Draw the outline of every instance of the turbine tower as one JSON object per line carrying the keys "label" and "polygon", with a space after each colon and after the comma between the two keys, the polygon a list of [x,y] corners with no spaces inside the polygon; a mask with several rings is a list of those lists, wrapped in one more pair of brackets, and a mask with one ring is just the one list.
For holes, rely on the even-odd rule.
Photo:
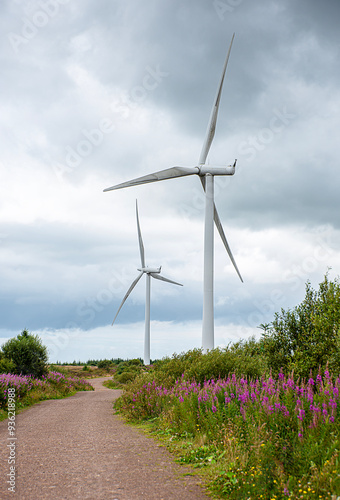
{"label": "turbine tower", "polygon": [[214,201],[214,176],[221,175],[225,176],[235,174],[236,160],[233,165],[225,166],[221,167],[217,166],[206,165],[207,156],[211,146],[215,131],[223,83],[230,54],[235,34],[233,34],[224,65],[216,96],[214,101],[202,150],[197,165],[193,167],[184,167],[176,166],[131,180],[105,189],[104,192],[178,177],[182,177],[196,174],[199,176],[205,193],[205,220],[204,243],[204,282],[202,336],[202,347],[205,352],[214,348],[214,229],[214,221],[226,250],[239,277],[243,283],[243,280],[235,261],[226,238]]}
{"label": "turbine tower", "polygon": [[122,301],[111,325],[113,325],[123,305],[134,288],[145,273],[146,277],[146,290],[145,313],[145,327],[144,350],[144,365],[150,365],[150,303],[151,277],[163,281],[181,286],[183,285],[164,277],[160,274],[161,270],[161,266],[158,268],[150,268],[145,265],[145,255],[139,220],[137,199],[136,202],[136,209],[137,227],[141,264],[141,268],[136,269],[141,272],[140,273],[131,285]]}

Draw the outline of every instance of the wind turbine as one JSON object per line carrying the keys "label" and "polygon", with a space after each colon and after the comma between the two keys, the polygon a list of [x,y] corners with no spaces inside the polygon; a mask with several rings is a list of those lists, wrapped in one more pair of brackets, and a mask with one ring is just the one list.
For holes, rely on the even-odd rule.
{"label": "wind turbine", "polygon": [[143,275],[146,274],[146,290],[145,313],[145,327],[144,350],[144,365],[150,365],[150,303],[151,277],[163,281],[181,286],[184,286],[161,275],[161,266],[158,268],[151,268],[145,265],[145,255],[139,220],[137,199],[136,202],[136,210],[137,226],[139,246],[141,262],[141,268],[136,269],[141,272],[140,273],[131,285],[123,299],[111,325],[113,325],[123,305],[134,288]]}
{"label": "wind turbine", "polygon": [[104,192],[178,177],[190,176],[188,175],[199,175],[205,194],[205,220],[204,243],[204,285],[203,308],[202,335],[202,347],[205,352],[214,348],[214,232],[214,221],[226,250],[237,273],[241,281],[243,281],[229,246],[214,202],[214,176],[223,175],[223,176],[235,174],[236,160],[233,165],[225,166],[221,167],[217,166],[206,165],[207,156],[211,146],[215,131],[223,83],[230,54],[235,34],[233,34],[232,38],[223,68],[222,75],[218,87],[216,96],[214,101],[202,150],[199,158],[198,165],[189,167],[184,167],[176,166],[131,180],[105,189]]}

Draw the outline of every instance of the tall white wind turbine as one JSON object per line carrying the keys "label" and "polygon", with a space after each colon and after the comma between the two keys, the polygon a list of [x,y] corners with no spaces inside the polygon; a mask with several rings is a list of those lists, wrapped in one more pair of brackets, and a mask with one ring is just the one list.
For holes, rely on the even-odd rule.
{"label": "tall white wind turbine", "polygon": [[146,277],[146,290],[145,313],[145,327],[144,350],[144,365],[150,365],[150,301],[151,277],[163,281],[181,286],[184,286],[161,275],[161,266],[158,268],[151,268],[145,265],[145,255],[139,220],[137,199],[136,202],[136,210],[137,226],[139,246],[141,262],[141,268],[136,269],[141,272],[140,273],[131,285],[122,301],[111,325],[113,325],[123,305],[134,288],[145,273]]}
{"label": "tall white wind turbine", "polygon": [[214,202],[214,176],[221,175],[225,176],[235,174],[236,160],[233,165],[223,167],[206,165],[207,156],[210,149],[215,132],[218,112],[223,84],[230,53],[235,34],[233,34],[224,65],[221,78],[213,105],[203,147],[199,158],[198,165],[193,167],[184,167],[176,166],[131,180],[105,189],[104,192],[138,185],[195,174],[199,176],[205,193],[205,224],[204,247],[204,286],[203,309],[202,336],[202,347],[205,352],[214,348],[214,232],[214,221],[226,250],[237,273],[241,281],[243,281],[229,246]]}

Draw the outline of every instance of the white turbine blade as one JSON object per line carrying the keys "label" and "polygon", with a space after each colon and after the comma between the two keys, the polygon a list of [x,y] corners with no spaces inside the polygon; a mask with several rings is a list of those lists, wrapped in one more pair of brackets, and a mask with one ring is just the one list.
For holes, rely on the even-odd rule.
{"label": "white turbine blade", "polygon": [[229,256],[232,263],[241,281],[242,282],[244,281],[243,280],[231,251],[231,250],[227,241],[223,228],[215,205],[214,206],[214,220],[219,233],[223,243]]}
{"label": "white turbine blade", "polygon": [[138,208],[137,199],[136,202],[136,209],[137,225],[138,235],[140,254],[141,260],[141,264],[142,268],[145,268],[145,258],[144,247],[141,232],[139,221]]}
{"label": "white turbine blade", "polygon": [[123,305],[130,294],[144,273],[142,271],[138,276],[133,282],[127,292],[116,314],[112,323],[112,325],[113,325]]}
{"label": "white turbine blade", "polygon": [[[243,280],[231,251],[231,250],[227,241],[223,228],[218,214],[215,203],[214,204],[214,219],[216,227],[219,233],[223,243],[229,256],[232,263],[241,281],[242,282],[244,281]],[[204,190],[205,192],[205,177],[200,177],[201,182]]]}
{"label": "white turbine blade", "polygon": [[224,79],[229,58],[233,41],[234,40],[235,32],[232,37],[232,38],[225,62],[220,82],[215,99],[211,113],[209,123],[206,134],[205,142],[204,142],[199,161],[199,165],[205,164],[208,153],[215,133],[218,111]]}
{"label": "white turbine blade", "polygon": [[199,169],[196,167],[180,167],[176,166],[144,176],[104,189],[104,192],[138,185],[143,184],[179,177],[197,174],[199,173]]}
{"label": "white turbine blade", "polygon": [[157,279],[174,284],[176,285],[183,286],[183,285],[179,283],[169,279],[157,273],[150,273],[150,274],[153,278]]}

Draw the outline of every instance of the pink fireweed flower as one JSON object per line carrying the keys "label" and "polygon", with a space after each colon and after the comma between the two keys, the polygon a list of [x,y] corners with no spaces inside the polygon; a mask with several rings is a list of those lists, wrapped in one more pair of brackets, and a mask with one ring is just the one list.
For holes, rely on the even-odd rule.
{"label": "pink fireweed flower", "polygon": [[285,405],[283,405],[281,406],[281,410],[283,414],[283,415],[288,417],[289,415],[289,411]]}
{"label": "pink fireweed flower", "polygon": [[311,403],[313,403],[314,396],[312,391],[308,390],[307,395],[306,394],[307,400]]}
{"label": "pink fireweed flower", "polygon": [[240,394],[238,397],[238,401],[241,401],[243,403],[247,401],[249,396],[247,393],[243,393],[245,394]]}
{"label": "pink fireweed flower", "polygon": [[287,388],[292,389],[294,389],[295,386],[294,381],[292,378],[289,378],[286,383],[285,381],[283,384],[283,388],[286,390]]}
{"label": "pink fireweed flower", "polygon": [[298,419],[300,419],[302,421],[304,419],[305,415],[305,410],[301,409],[299,409]]}

